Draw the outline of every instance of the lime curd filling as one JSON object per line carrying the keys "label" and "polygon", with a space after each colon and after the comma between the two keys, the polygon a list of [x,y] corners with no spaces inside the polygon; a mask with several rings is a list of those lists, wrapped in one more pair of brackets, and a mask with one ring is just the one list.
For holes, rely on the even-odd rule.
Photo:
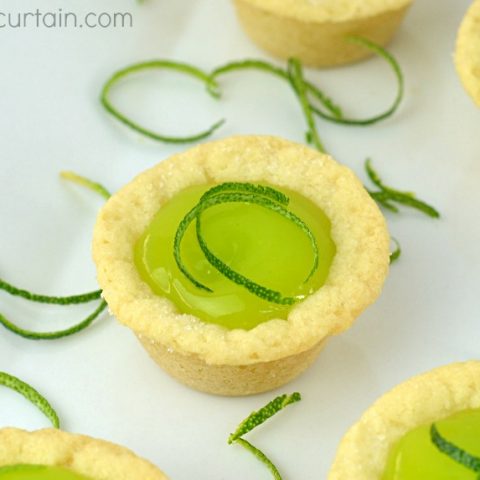
{"label": "lime curd filling", "polygon": [[[202,213],[202,232],[210,250],[232,269],[259,284],[300,301],[320,288],[326,280],[336,249],[330,234],[330,221],[318,206],[298,193],[281,188],[272,187],[288,196],[289,202],[287,209],[299,217],[309,228],[317,242],[319,257],[318,267],[311,277],[307,279],[314,263],[314,253],[310,238],[294,222],[275,212],[260,205],[248,203],[223,203],[210,208]],[[184,217],[213,185],[191,186],[176,195],[161,208],[134,247],[135,264],[142,278],[156,294],[170,299],[182,313],[192,314],[204,321],[221,325],[228,328],[250,329],[273,318],[286,319],[293,305],[282,305],[265,300],[251,293],[244,287],[228,279],[208,262],[198,243],[194,221],[190,225],[181,244],[181,257],[189,272],[202,284],[209,287],[212,292],[198,288],[179,270],[174,257],[174,239],[178,226]]]}
{"label": "lime curd filling", "polygon": [[[381,479],[388,480],[476,480],[480,475],[467,468],[440,451],[432,442],[430,436],[430,425],[425,425],[409,432],[394,446],[389,455],[386,469]],[[480,457],[480,409],[463,411],[436,423],[435,424],[442,437],[473,456]]]}
{"label": "lime curd filling", "polygon": [[0,467],[0,480],[92,480],[71,470],[66,468],[54,466],[30,465],[12,465],[14,466]]}

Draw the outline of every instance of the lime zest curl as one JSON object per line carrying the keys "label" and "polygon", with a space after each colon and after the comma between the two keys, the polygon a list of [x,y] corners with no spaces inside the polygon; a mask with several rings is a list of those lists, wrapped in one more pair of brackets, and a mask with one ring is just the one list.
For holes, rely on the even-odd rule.
{"label": "lime zest curl", "polygon": [[116,72],[107,80],[103,87],[100,99],[101,103],[107,112],[119,121],[131,129],[153,140],[167,143],[178,144],[195,142],[204,139],[212,134],[225,123],[224,119],[218,121],[205,130],[193,135],[180,137],[172,136],[168,136],[154,131],[142,126],[130,119],[113,106],[109,96],[112,89],[119,81],[130,75],[138,72],[156,69],[170,69],[193,77],[201,81],[206,85],[208,93],[215,98],[219,98],[218,86],[214,80],[206,73],[194,66],[184,63],[167,60],[152,60],[131,65]]}
{"label": "lime zest curl", "polygon": [[197,205],[190,210],[181,221],[175,234],[173,251],[176,263],[180,271],[198,288],[211,293],[211,289],[196,280],[186,267],[181,257],[181,244],[188,227],[196,219],[196,233],[198,243],[207,260],[214,268],[231,281],[245,288],[253,294],[265,300],[282,305],[292,305],[297,299],[293,297],[285,297],[279,292],[260,285],[247,277],[233,270],[210,250],[203,236],[201,228],[201,215],[208,209],[224,203],[245,203],[254,204],[270,210],[281,215],[295,224],[309,237],[314,254],[313,265],[305,281],[309,280],[318,267],[319,259],[318,248],[315,237],[307,225],[298,217],[284,207],[288,202],[288,197],[270,187],[243,183],[230,182],[211,187],[200,199]]}
{"label": "lime zest curl", "polygon": [[[281,68],[262,60],[256,59],[246,59],[228,63],[215,69],[211,74],[211,79],[215,80],[220,76],[238,70],[257,70],[263,72],[269,73],[279,78],[289,81],[289,76],[288,72]],[[332,99],[327,96],[324,92],[310,82],[306,81],[305,84],[307,92],[313,96],[336,118],[342,118],[342,111],[340,107],[334,103]]]}
{"label": "lime zest curl", "polygon": [[435,424],[432,424],[430,430],[430,435],[432,443],[436,446],[439,451],[449,457],[458,464],[460,464],[476,473],[480,473],[480,458],[471,454],[444,438],[440,433]]}
{"label": "lime zest curl", "polygon": [[259,449],[242,437],[266,421],[288,405],[295,403],[301,400],[301,395],[297,391],[290,395],[284,394],[279,396],[257,411],[252,412],[246,419],[241,422],[234,433],[229,436],[228,440],[228,444],[237,443],[247,450],[254,454],[262,463],[264,463],[271,472],[275,480],[283,480],[278,469],[268,457]]}
{"label": "lime zest curl", "polygon": [[51,422],[54,428],[60,428],[60,421],[56,412],[49,402],[34,388],[18,378],[5,372],[0,372],[0,384],[15,391],[23,396],[40,410]]}
{"label": "lime zest curl", "polygon": [[392,239],[391,239],[395,245],[395,248],[390,255],[390,264],[392,264],[397,261],[400,257],[402,252],[401,246],[398,240],[392,237]]}
{"label": "lime zest curl", "polygon": [[0,324],[8,330],[17,335],[30,340],[55,340],[73,335],[89,327],[95,320],[105,309],[107,305],[105,301],[102,301],[94,311],[78,324],[63,330],[48,332],[36,332],[24,329],[14,324],[5,317],[4,315],[0,314]]}
{"label": "lime zest curl", "polygon": [[86,177],[80,175],[72,171],[63,171],[59,173],[61,178],[72,182],[84,187],[98,194],[102,197],[107,200],[111,197],[111,193],[101,184],[93,181]]}
{"label": "lime zest curl", "polygon": [[[96,309],[82,321],[66,329],[49,332],[39,332],[23,329],[12,322],[0,313],[0,324],[8,330],[17,335],[30,340],[54,340],[73,335],[89,327],[95,320],[105,309],[107,305],[105,301],[102,300]],[[4,280],[0,279],[0,289],[10,294],[32,302],[63,306],[82,304],[101,299],[102,290],[98,290],[77,295],[63,296],[52,296],[34,293],[22,288],[19,288],[9,283]],[[72,181],[108,199],[110,197],[110,193],[104,186],[85,177],[79,175],[73,172],[61,172],[60,177]]]}
{"label": "lime zest curl", "polygon": [[88,303],[89,302],[100,299],[102,291],[100,290],[69,296],[52,296],[35,293],[33,293],[25,289],[17,287],[9,283],[2,279],[0,279],[0,289],[10,294],[10,295],[20,297],[29,301],[46,304],[61,305],[68,305]]}
{"label": "lime zest curl", "polygon": [[368,176],[372,183],[378,187],[381,191],[368,191],[372,198],[385,208],[396,213],[399,211],[398,207],[393,203],[397,203],[417,210],[432,218],[440,218],[440,213],[434,207],[423,201],[416,198],[414,194],[410,192],[406,192],[395,189],[384,184],[377,172],[372,165],[371,159],[367,159],[365,163],[365,169]]}
{"label": "lime zest curl", "polygon": [[402,70],[398,62],[393,55],[381,46],[364,37],[351,35],[345,38],[347,42],[358,44],[370,50],[380,57],[384,59],[392,69],[397,82],[397,92],[393,102],[387,110],[380,114],[364,119],[350,119],[343,116],[333,116],[323,112],[314,106],[312,106],[312,110],[323,119],[331,122],[348,126],[368,126],[379,122],[388,118],[394,114],[403,100],[404,92],[404,78]]}
{"label": "lime zest curl", "polygon": [[277,468],[271,460],[259,449],[243,438],[239,438],[234,441],[237,443],[255,456],[259,460],[266,465],[271,472],[274,480],[282,480],[281,474]]}
{"label": "lime zest curl", "polygon": [[307,89],[303,73],[302,65],[299,60],[292,58],[288,60],[288,73],[290,82],[299,100],[307,123],[308,129],[306,135],[307,143],[313,145],[316,149],[322,153],[326,153],[325,148],[319,136],[316,126],[312,108],[307,97]]}
{"label": "lime zest curl", "polygon": [[284,394],[279,396],[257,411],[252,412],[247,418],[240,423],[235,432],[230,435],[228,439],[228,444],[232,443],[266,421],[288,405],[301,401],[301,393],[295,392],[290,395]]}

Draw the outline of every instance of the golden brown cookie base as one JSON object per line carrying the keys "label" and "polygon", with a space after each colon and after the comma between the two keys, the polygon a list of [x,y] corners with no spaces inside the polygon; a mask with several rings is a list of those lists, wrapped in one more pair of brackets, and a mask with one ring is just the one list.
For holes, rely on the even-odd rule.
{"label": "golden brown cookie base", "polygon": [[253,363],[249,365],[210,365],[196,356],[180,354],[146,338],[139,336],[138,338],[153,360],[169,374],[182,383],[197,390],[208,393],[226,396],[246,396],[273,390],[289,382],[302,373],[314,362],[325,344],[325,340],[304,352],[274,361]]}
{"label": "golden brown cookie base", "polygon": [[401,8],[361,19],[336,22],[308,22],[272,13],[252,5],[246,0],[234,0],[238,16],[244,29],[251,39],[262,48],[278,58],[285,59],[292,57],[297,58],[307,65],[317,67],[330,67],[355,62],[371,56],[372,52],[364,47],[351,43],[346,40],[347,35],[357,35],[365,37],[374,42],[383,46],[390,41],[398,28],[406,13],[408,5]]}

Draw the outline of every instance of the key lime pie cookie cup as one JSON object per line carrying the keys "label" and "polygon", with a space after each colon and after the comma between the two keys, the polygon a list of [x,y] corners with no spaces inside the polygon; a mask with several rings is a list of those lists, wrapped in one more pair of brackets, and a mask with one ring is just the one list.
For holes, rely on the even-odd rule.
{"label": "key lime pie cookie cup", "polygon": [[385,45],[391,40],[413,0],[234,0],[236,9],[241,25],[252,40],[262,48],[277,57],[284,59],[294,57],[311,66],[318,67],[329,67],[354,62],[372,56],[370,51],[356,44],[345,41],[348,35],[360,35],[380,45]]}
{"label": "key lime pie cookie cup", "polygon": [[[306,369],[315,359],[328,337],[349,328],[357,316],[378,297],[388,271],[389,259],[389,238],[384,218],[355,175],[329,157],[307,147],[274,137],[244,136],[203,144],[172,157],[140,175],[111,198],[100,212],[94,232],[93,251],[100,286],[112,312],[120,322],[132,329],[155,361],[176,379],[198,390],[224,395],[248,395],[273,389],[286,383]],[[226,182],[228,191],[206,201],[215,201],[220,195],[231,195],[231,188],[261,189],[261,206],[235,203],[223,205],[216,221],[221,227],[219,234],[210,236],[211,248],[238,270],[249,270],[245,274],[268,287],[281,281],[287,286],[296,275],[302,287],[312,259],[312,237],[308,234],[310,226],[317,239],[319,266],[310,281],[321,285],[301,295],[302,300],[278,305],[253,295],[243,287],[231,294],[229,289],[238,287],[213,269],[205,259],[194,257],[189,266],[191,273],[198,265],[205,266],[204,279],[217,294],[226,289],[225,296],[218,299],[218,308],[230,310],[236,323],[223,323],[178,303],[167,298],[171,290],[181,291],[184,297],[212,305],[209,293],[197,287],[173,267],[170,280],[163,267],[152,268],[152,278],[146,277],[142,269],[150,267],[149,260],[168,251],[166,262],[174,264],[174,233],[183,216],[194,207],[201,193]],[[265,228],[273,233],[266,243],[266,250],[249,265],[251,252],[241,250],[264,235]],[[263,215],[248,232],[237,231],[238,224],[245,224],[244,211],[254,216]],[[196,197],[184,206],[180,216],[172,206],[190,195]],[[167,246],[152,242],[170,228],[171,236]],[[208,217],[205,211],[202,227],[208,235]],[[248,193],[236,191],[234,198],[249,198]],[[277,213],[292,208],[287,220]],[[280,204],[284,195],[290,196],[290,205]],[[150,230],[161,215],[166,216],[154,230]],[[298,248],[291,250],[289,238],[298,243]],[[306,229],[294,213],[306,220]],[[165,294],[159,294],[158,289],[166,284]],[[252,310],[250,305],[259,305],[259,313]],[[177,216],[169,226],[170,213]],[[195,228],[192,223],[191,238],[195,238]],[[271,209],[262,208],[266,203],[272,204]],[[322,218],[323,227],[314,224]],[[266,318],[261,317],[264,311],[270,312]],[[148,251],[148,243],[153,244],[153,250]],[[239,256],[242,263],[235,267]],[[240,318],[244,307],[245,319]]]}
{"label": "key lime pie cookie cup", "polygon": [[415,480],[419,479],[452,480],[476,478],[472,472],[449,457],[444,450],[447,444],[456,445],[478,457],[480,453],[480,361],[472,361],[445,366],[415,377],[401,384],[383,396],[367,410],[356,424],[347,432],[340,445],[327,480]]}
{"label": "key lime pie cookie cup", "polygon": [[455,63],[458,74],[465,89],[473,99],[477,106],[480,106],[480,31],[479,27],[480,21],[480,0],[475,0],[468,10],[463,20],[458,33],[456,45],[455,58]]}
{"label": "key lime pie cookie cup", "polygon": [[0,479],[11,480],[169,480],[162,472],[149,462],[138,457],[126,448],[104,441],[81,435],[76,435],[53,429],[46,429],[32,432],[11,428],[0,429]]}

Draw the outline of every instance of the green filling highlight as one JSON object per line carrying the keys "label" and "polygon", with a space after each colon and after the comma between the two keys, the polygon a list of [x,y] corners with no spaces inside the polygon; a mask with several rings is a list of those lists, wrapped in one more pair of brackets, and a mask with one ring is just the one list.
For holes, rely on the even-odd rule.
{"label": "green filling highlight", "polygon": [[[326,280],[336,249],[330,234],[330,222],[324,213],[312,202],[296,192],[273,187],[290,198],[287,209],[299,217],[311,230],[318,245],[319,257],[318,267],[310,278],[306,281],[315,259],[310,238],[290,220],[262,206],[249,203],[224,203],[211,207],[202,214],[202,234],[210,250],[231,268],[259,284],[300,301],[320,288]],[[273,303],[252,294],[245,287],[236,284],[224,276],[208,262],[198,243],[195,222],[190,225],[181,244],[182,261],[195,279],[213,291],[209,292],[195,286],[179,269],[174,258],[173,249],[175,234],[181,221],[213,185],[202,185],[187,188],[173,198],[160,209],[134,248],[135,264],[142,278],[156,294],[169,298],[182,313],[192,314],[204,321],[221,325],[228,328],[250,329],[273,318],[286,319],[293,306]]]}
{"label": "green filling highlight", "polygon": [[13,466],[0,467],[0,479],[3,480],[92,480],[89,478],[62,467],[37,465],[11,465]]}
{"label": "green filling highlight", "polygon": [[[380,480],[474,480],[478,479],[478,474],[458,463],[447,455],[441,452],[432,442],[430,434],[430,424],[418,428],[408,433],[394,446],[389,455],[386,469]],[[463,411],[436,423],[435,424],[442,436],[449,441],[474,456],[480,456],[480,409]]]}

